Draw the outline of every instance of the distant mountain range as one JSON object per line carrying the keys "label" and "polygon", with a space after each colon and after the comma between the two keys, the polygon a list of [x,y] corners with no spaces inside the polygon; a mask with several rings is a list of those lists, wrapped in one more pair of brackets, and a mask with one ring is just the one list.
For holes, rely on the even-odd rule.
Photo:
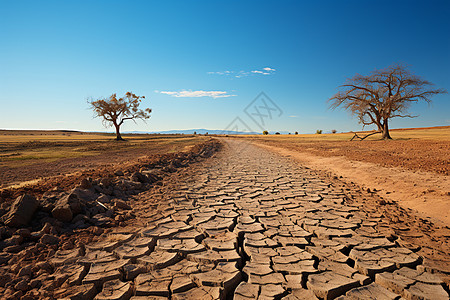
{"label": "distant mountain range", "polygon": [[138,131],[133,131],[125,132],[123,133],[134,134],[193,134],[194,132],[197,134],[207,134],[205,133],[212,134],[262,134],[258,132],[242,132],[234,131],[220,130],[198,129],[188,129],[186,130],[177,130],[155,131],[148,132]]}

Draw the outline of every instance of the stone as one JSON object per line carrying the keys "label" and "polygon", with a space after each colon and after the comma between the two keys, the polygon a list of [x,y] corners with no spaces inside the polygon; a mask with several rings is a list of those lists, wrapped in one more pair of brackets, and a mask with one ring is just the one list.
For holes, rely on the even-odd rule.
{"label": "stone", "polygon": [[119,258],[124,259],[131,259],[135,263],[136,259],[144,256],[149,254],[152,251],[147,247],[135,247],[127,245],[122,245],[113,250],[114,254]]}
{"label": "stone", "polygon": [[347,263],[349,257],[348,257],[339,251],[336,250],[330,247],[311,246],[307,246],[306,249],[308,252],[316,256],[321,260],[330,260],[336,262],[343,263]]}
{"label": "stone", "polygon": [[124,201],[119,199],[115,199],[114,202],[114,207],[118,209],[129,210],[130,210],[133,208]]}
{"label": "stone", "polygon": [[243,272],[247,274],[248,276],[251,274],[262,275],[266,275],[271,273],[274,271],[271,267],[269,263],[265,264],[264,264],[251,261],[247,263],[243,269]]}
{"label": "stone", "polygon": [[62,288],[58,290],[56,290],[54,294],[55,298],[60,299],[80,300],[81,299],[94,299],[95,296],[97,292],[95,288],[94,284],[89,284],[85,285],[80,285],[69,287]]}
{"label": "stone", "polygon": [[77,195],[73,193],[70,194],[65,196],[59,199],[55,204],[55,206],[52,211],[52,216],[58,220],[65,222],[69,222],[73,219],[74,214],[71,207],[76,207],[79,205],[79,201]]}
{"label": "stone", "polygon": [[146,274],[141,274],[136,278],[135,283],[136,287],[135,288],[135,296],[156,296],[169,297],[170,293],[170,285],[173,279],[169,278],[153,278],[150,280],[140,280],[141,276]]}
{"label": "stone", "polygon": [[29,229],[23,228],[19,229],[15,232],[16,235],[20,235],[22,238],[27,239],[25,238],[29,238],[31,237],[31,233]]}
{"label": "stone", "polygon": [[356,300],[361,299],[361,300],[368,299],[392,300],[398,300],[400,296],[379,285],[375,283],[368,284],[370,285],[355,288],[347,292],[346,295],[348,299]]}
{"label": "stone", "polygon": [[261,288],[260,292],[259,299],[275,299],[279,298],[285,293],[285,289],[280,285],[270,284],[265,284],[267,285],[262,285]]}
{"label": "stone", "polygon": [[24,279],[20,281],[14,285],[14,288],[15,290],[24,292],[28,290],[29,288],[29,284],[28,286],[27,280]]}
{"label": "stone", "polygon": [[240,262],[242,258],[241,257],[235,250],[219,251],[218,251],[209,250],[201,252],[187,255],[187,259],[192,261],[199,262],[211,263],[224,262],[232,262],[230,261]]}
{"label": "stone", "polygon": [[132,295],[132,287],[130,283],[131,282],[123,282],[117,279],[115,280],[108,281],[103,284],[103,288],[101,292],[94,298],[97,300],[128,300]]}
{"label": "stone", "polygon": [[19,277],[27,276],[31,276],[31,265],[27,265],[27,266],[22,267],[19,271],[17,275]]}
{"label": "stone", "polygon": [[216,218],[203,223],[197,225],[198,230],[202,231],[203,232],[207,230],[221,230],[225,229],[230,230],[234,225],[234,220],[229,218],[216,217]]}
{"label": "stone", "polygon": [[300,288],[298,289],[293,289],[291,294],[286,296],[281,299],[283,300],[319,300],[319,298],[317,298],[313,291]]}
{"label": "stone", "polygon": [[146,272],[147,271],[145,267],[141,265],[132,264],[128,264],[123,267],[123,271],[125,280],[128,281],[132,280],[138,276],[138,275]]}
{"label": "stone", "polygon": [[166,300],[170,299],[168,297],[160,296],[134,296],[129,299],[131,300]]}
{"label": "stone", "polygon": [[301,289],[306,283],[306,276],[304,277],[300,274],[296,274],[292,275],[288,274],[286,276],[285,274],[286,283],[282,286],[285,288],[290,290]]}
{"label": "stone", "polygon": [[40,242],[43,244],[48,245],[58,244],[60,242],[60,238],[56,236],[49,234],[45,234],[40,238]]}
{"label": "stone", "polygon": [[200,300],[198,299],[207,300],[217,300],[217,299],[221,300],[225,299],[224,296],[225,296],[223,290],[219,287],[197,287],[199,288],[194,288],[189,290],[189,291],[172,295],[172,299],[175,300]]}
{"label": "stone", "polygon": [[167,238],[172,236],[179,232],[184,231],[186,231],[192,229],[192,226],[185,224],[187,223],[181,222],[170,222],[166,223],[160,224],[154,228],[148,229],[142,232],[143,236],[150,237],[159,238],[157,239],[163,238]]}
{"label": "stone", "polygon": [[258,233],[249,233],[245,234],[244,245],[244,247],[249,247],[247,246],[254,247],[265,247],[272,248],[278,246],[277,242],[265,236],[261,233],[257,232]]}
{"label": "stone", "polygon": [[251,299],[257,299],[259,294],[260,286],[256,284],[253,284],[245,282],[241,282],[237,287],[234,294],[234,299],[238,300],[242,300],[246,299],[250,300]]}
{"label": "stone", "polygon": [[290,274],[309,274],[318,272],[318,270],[314,267],[315,261],[313,260],[302,260],[283,264],[279,263],[274,263],[273,268],[274,271],[279,272],[284,272]]}
{"label": "stone", "polygon": [[227,230],[225,231],[219,232],[219,233],[213,236],[203,239],[202,243],[209,249],[217,251],[230,250],[238,249],[237,248],[237,235],[234,233]]}
{"label": "stone", "polygon": [[265,230],[263,226],[259,223],[255,222],[256,223],[246,224],[238,224],[235,229],[236,232],[240,234],[247,233],[252,233],[261,232]]}
{"label": "stone", "polygon": [[442,273],[446,274],[450,274],[450,260],[438,260],[427,258],[426,257],[423,261],[422,265],[417,266],[417,269],[421,271],[427,271],[431,273],[439,272]]}
{"label": "stone", "polygon": [[82,182],[81,180],[79,187],[80,185],[80,188],[84,189],[88,189],[92,188],[92,183],[88,180],[90,179],[84,178],[83,177]]}
{"label": "stone", "polygon": [[38,207],[39,204],[35,197],[27,194],[18,197],[13,203],[9,211],[4,218],[4,224],[11,227],[18,227],[27,225],[31,220],[34,213]]}
{"label": "stone", "polygon": [[292,237],[280,236],[276,236],[272,239],[275,241],[280,244],[284,246],[288,246],[292,245],[302,247],[309,245],[309,243],[305,238],[301,237]]}
{"label": "stone", "polygon": [[111,262],[117,260],[116,256],[113,253],[105,251],[96,250],[94,251],[90,251],[86,252],[85,256],[81,257],[78,261],[78,263],[84,265],[88,267],[92,264],[104,263]]}
{"label": "stone", "polygon": [[163,251],[154,251],[148,255],[141,257],[137,259],[137,263],[145,265],[150,269],[148,270],[153,270],[167,267],[174,264],[180,260],[179,254],[175,253],[171,253]]}
{"label": "stone", "polygon": [[236,268],[235,263],[219,262],[216,268],[213,270],[206,272],[195,274],[192,275],[193,281],[199,286],[214,286],[223,287],[225,294],[232,290],[234,290],[241,280],[241,272]]}
{"label": "stone", "polygon": [[339,296],[344,294],[351,289],[359,286],[359,281],[357,280],[346,277],[336,274],[327,271],[322,273],[317,274],[313,274],[308,276],[307,287],[314,292],[317,297],[325,299],[333,299]]}
{"label": "stone", "polygon": [[97,250],[112,251],[124,243],[128,242],[132,239],[134,235],[132,234],[124,234],[119,233],[115,234],[111,234],[109,235],[105,238],[97,242],[86,245],[86,248],[92,251]]}
{"label": "stone", "polygon": [[119,260],[111,262],[94,264],[93,264],[90,269],[88,274],[83,278],[83,284],[87,284],[94,283],[98,289],[107,281],[121,279],[122,275],[121,271],[125,265],[130,264],[130,260]]}
{"label": "stone", "polygon": [[282,273],[271,273],[270,274],[264,275],[250,274],[248,281],[249,283],[260,284],[258,285],[272,284],[276,284],[280,285],[282,284],[286,284],[286,281]]}
{"label": "stone", "polygon": [[136,170],[130,177],[131,180],[137,182],[143,183],[147,183],[148,181],[148,177],[145,175],[137,171]]}
{"label": "stone", "polygon": [[449,295],[444,289],[441,285],[430,284],[426,284],[421,282],[417,282],[405,290],[403,295],[405,299],[409,300],[418,299],[442,300],[449,300]]}
{"label": "stone", "polygon": [[177,276],[173,278],[171,283],[170,286],[170,290],[172,294],[181,293],[185,292],[191,289],[192,288],[196,287],[195,283],[192,280],[188,275],[183,275],[181,276]]}
{"label": "stone", "polygon": [[64,265],[58,268],[53,275],[54,277],[54,282],[59,286],[66,282],[69,286],[75,285],[79,285],[82,281],[87,272],[87,267],[80,265],[73,264],[71,265]]}
{"label": "stone", "polygon": [[177,252],[184,255],[184,254],[195,253],[205,251],[205,246],[196,242],[194,239],[181,239],[177,240],[165,239],[162,239],[158,240],[156,249],[159,250],[170,252]]}
{"label": "stone", "polygon": [[126,243],[127,246],[136,247],[146,247],[153,251],[154,247],[156,244],[156,239],[149,237],[138,237]]}

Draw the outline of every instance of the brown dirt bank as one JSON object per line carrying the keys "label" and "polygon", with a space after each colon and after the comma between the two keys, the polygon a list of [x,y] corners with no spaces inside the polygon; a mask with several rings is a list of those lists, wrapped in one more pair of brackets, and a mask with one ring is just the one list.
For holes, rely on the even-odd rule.
{"label": "brown dirt bank", "polygon": [[383,141],[379,140],[363,141],[300,141],[293,138],[287,138],[285,139],[253,139],[258,142],[273,146],[280,146],[287,149],[309,153],[317,156],[328,157],[344,157],[352,161],[369,162],[384,167],[398,167],[414,171],[423,171],[436,173],[442,175],[450,175],[450,141],[428,140],[415,139],[407,140],[397,140]]}
{"label": "brown dirt bank", "polygon": [[[326,147],[321,144],[302,147],[276,142],[254,141],[254,143],[265,148],[293,158],[310,168],[329,172],[347,181],[352,182],[376,192],[385,198],[398,202],[401,206],[415,210],[423,217],[430,217],[436,222],[441,222],[450,227],[450,181],[448,176],[433,172],[421,170],[420,153],[427,151],[428,146],[423,143],[413,143],[416,141],[405,141],[409,145],[407,152],[416,154],[411,156],[406,164],[414,166],[415,170],[405,167],[401,163],[401,155],[397,155],[395,160],[389,161],[389,156],[383,156],[387,150],[383,148],[381,142],[379,144],[381,148],[372,148],[371,154],[362,154],[362,148],[371,147],[366,143],[347,143],[346,155],[337,156],[335,152],[325,151]],[[436,151],[437,161],[448,155],[448,148],[441,152]],[[385,143],[389,150],[404,143]],[[401,153],[401,148],[397,147],[395,153]],[[351,149],[351,145],[355,145],[355,150]],[[434,161],[430,151],[430,160]],[[336,151],[344,151],[343,148]],[[434,149],[431,145],[429,149]]]}
{"label": "brown dirt bank", "polygon": [[[111,153],[105,153],[101,155],[70,159],[65,159],[43,165],[38,163],[22,168],[13,169],[18,177],[22,171],[26,173],[23,178],[39,180],[26,181],[16,186],[11,186],[0,189],[0,204],[4,202],[9,202],[22,194],[27,193],[38,197],[51,189],[60,190],[69,190],[79,185],[80,181],[85,178],[89,178],[94,179],[104,177],[116,177],[115,172],[131,173],[139,170],[143,167],[158,168],[171,163],[175,159],[182,153],[190,154],[198,152],[203,147],[208,144],[218,145],[218,141],[208,138],[205,142],[197,141],[197,144],[188,147],[179,148],[177,152],[168,151],[170,148],[164,147],[154,148],[150,150],[144,148],[134,149]],[[64,173],[59,174],[60,168]]]}
{"label": "brown dirt bank", "polygon": [[166,153],[172,153],[187,150],[191,147],[207,140],[207,138],[201,138],[154,137],[140,140],[134,139],[124,142],[105,141],[101,140],[91,141],[78,141],[70,137],[66,140],[60,141],[52,141],[49,137],[45,136],[48,140],[23,142],[24,138],[19,136],[16,142],[0,142],[0,188],[5,188],[12,185],[44,178],[73,173],[79,171],[102,168],[106,166],[134,161],[138,158]]}

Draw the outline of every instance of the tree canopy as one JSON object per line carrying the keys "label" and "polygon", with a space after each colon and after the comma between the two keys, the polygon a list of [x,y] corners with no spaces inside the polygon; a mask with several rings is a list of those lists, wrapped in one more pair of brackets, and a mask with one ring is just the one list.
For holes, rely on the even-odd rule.
{"label": "tree canopy", "polygon": [[140,119],[145,120],[150,118],[151,109],[147,108],[143,110],[139,109],[142,99],[145,99],[145,96],[138,96],[128,91],[122,98],[117,98],[116,94],[112,94],[110,97],[93,100],[88,100],[92,110],[94,111],[95,117],[101,117],[102,121],[105,126],[114,126],[116,130],[116,140],[123,140],[120,133],[120,126],[127,120],[131,120],[136,121],[136,119]]}
{"label": "tree canopy", "polygon": [[348,79],[344,85],[340,86],[341,90],[329,99],[331,108],[342,107],[358,117],[359,121],[363,126],[375,124],[381,133],[383,139],[391,139],[388,123],[389,119],[397,117],[403,118],[407,117],[411,118],[416,117],[409,114],[408,110],[411,104],[421,101],[431,103],[431,97],[438,94],[446,93],[447,91],[443,89],[432,89],[433,84],[411,73],[405,66],[399,65],[394,65],[387,68],[373,71],[369,76],[357,74],[353,77]]}

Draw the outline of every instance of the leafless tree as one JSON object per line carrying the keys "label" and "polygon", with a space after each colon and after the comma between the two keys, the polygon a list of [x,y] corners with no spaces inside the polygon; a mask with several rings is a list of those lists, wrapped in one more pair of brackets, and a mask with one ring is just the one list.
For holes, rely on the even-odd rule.
{"label": "leafless tree", "polygon": [[136,121],[136,119],[141,119],[145,121],[146,119],[150,118],[151,108],[146,108],[145,110],[139,109],[142,99],[145,99],[145,96],[138,96],[128,91],[123,98],[119,98],[114,94],[107,98],[103,98],[96,100],[87,100],[93,110],[96,117],[102,117],[102,121],[105,126],[114,126],[116,130],[116,140],[123,140],[120,133],[120,127],[124,122],[126,120],[131,120]]}
{"label": "leafless tree", "polygon": [[345,84],[341,86],[342,90],[329,99],[330,107],[334,109],[338,107],[342,107],[358,117],[359,121],[363,126],[374,124],[378,127],[378,131],[382,132],[382,139],[391,139],[388,123],[389,119],[396,117],[407,117],[411,118],[416,117],[408,114],[408,110],[411,104],[421,101],[431,102],[430,98],[434,95],[448,92],[444,89],[432,89],[433,84],[411,73],[405,66],[399,65],[394,65],[385,69],[372,71],[369,76],[357,74],[352,78],[348,79]]}

